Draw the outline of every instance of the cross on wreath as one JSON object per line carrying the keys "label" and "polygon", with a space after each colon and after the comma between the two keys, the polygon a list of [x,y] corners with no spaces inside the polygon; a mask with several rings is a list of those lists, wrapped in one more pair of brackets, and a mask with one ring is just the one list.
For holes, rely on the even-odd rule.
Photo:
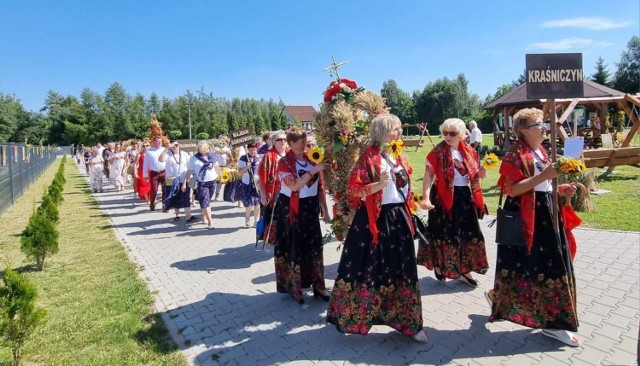
{"label": "cross on wreath", "polygon": [[346,65],[349,61],[345,61],[338,63],[337,64],[334,56],[332,56],[332,64],[328,67],[324,68],[323,71],[329,71],[330,75],[335,76],[339,83],[340,77],[338,72],[338,68],[341,66]]}

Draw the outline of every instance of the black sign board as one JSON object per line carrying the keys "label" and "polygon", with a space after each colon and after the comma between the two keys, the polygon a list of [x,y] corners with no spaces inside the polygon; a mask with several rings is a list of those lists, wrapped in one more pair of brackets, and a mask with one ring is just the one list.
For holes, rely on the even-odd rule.
{"label": "black sign board", "polygon": [[255,141],[255,137],[253,135],[252,128],[249,126],[235,130],[229,132],[230,140],[230,145],[234,148],[246,145],[247,143]]}
{"label": "black sign board", "polygon": [[566,53],[562,54],[526,54],[526,67],[527,99],[578,98],[584,97],[582,57],[582,53]]}

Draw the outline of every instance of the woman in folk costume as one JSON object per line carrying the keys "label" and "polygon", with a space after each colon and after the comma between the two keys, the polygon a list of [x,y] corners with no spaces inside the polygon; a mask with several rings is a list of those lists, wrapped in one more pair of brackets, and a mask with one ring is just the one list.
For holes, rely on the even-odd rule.
{"label": "woman in folk costume", "polygon": [[125,152],[122,151],[122,147],[121,143],[116,143],[114,147],[114,151],[110,158],[110,163],[111,167],[110,174],[110,181],[115,187],[117,191],[122,191],[124,188],[124,184],[126,173],[126,157]]}
{"label": "woman in folk costume", "polygon": [[271,134],[272,148],[262,158],[258,167],[258,172],[260,188],[259,187],[262,219],[265,225],[264,235],[265,242],[273,243],[273,236],[276,230],[271,224],[276,221],[274,209],[280,189],[280,181],[277,176],[277,171],[278,161],[285,156],[287,148],[286,134],[283,130],[275,131]]}
{"label": "woman in folk costume", "polygon": [[143,169],[146,150],[150,147],[148,142],[143,142],[141,150],[137,157],[135,165],[134,174],[135,172],[136,190],[139,198],[149,202],[150,196],[150,181],[143,179]]}
{"label": "woman in folk costume", "polygon": [[253,209],[254,219],[253,225],[256,226],[260,212],[260,195],[258,191],[258,187],[257,178],[258,178],[257,169],[260,161],[260,157],[257,153],[257,147],[254,141],[247,145],[247,153],[238,159],[238,172],[241,176],[241,200],[245,208],[245,226],[250,227],[250,219],[251,209]]}
{"label": "woman in folk costume", "polygon": [[438,281],[444,282],[448,279],[459,279],[473,287],[477,287],[478,283],[471,273],[476,272],[484,275],[488,267],[484,237],[481,231],[478,219],[482,217],[486,211],[479,179],[486,177],[486,170],[478,167],[478,158],[475,149],[463,142],[466,129],[464,122],[457,118],[449,118],[439,128],[445,140],[440,143],[428,154],[424,176],[422,208],[429,209],[427,238],[430,243],[419,247],[417,257],[418,263],[433,271]]}
{"label": "woman in folk costume", "polygon": [[281,184],[279,201],[277,205],[278,226],[274,251],[277,291],[291,294],[300,304],[304,304],[302,289],[312,287],[314,296],[328,301],[330,296],[325,287],[322,234],[319,219],[321,209],[325,222],[329,222],[323,179],[320,173],[325,168],[324,164],[314,165],[304,153],[306,145],[306,133],[300,127],[291,127],[286,136],[290,149],[278,163],[277,172]]}
{"label": "woman in folk costume", "polygon": [[[577,331],[576,285],[566,231],[560,216],[559,233],[555,233],[552,222],[552,181],[558,174],[541,144],[548,132],[543,122],[543,111],[531,108],[521,110],[514,117],[514,127],[518,139],[506,154],[501,164],[498,185],[507,196],[504,206],[504,210],[520,212],[523,224],[524,246],[510,245],[502,242],[498,247],[494,288],[485,294],[493,309],[489,321],[506,320],[529,327],[542,330],[544,335],[557,339],[571,346],[580,346],[580,341],[573,332]],[[558,185],[558,194],[569,197],[575,193],[575,187],[569,184]]]}
{"label": "woman in folk costume", "polygon": [[348,197],[350,205],[356,212],[345,240],[326,320],[335,325],[340,332],[367,334],[372,325],[387,325],[419,342],[428,342],[423,327],[421,299],[415,258],[414,231],[405,197],[410,197],[410,175],[412,171],[403,155],[390,154],[381,148],[383,144],[400,138],[402,132],[400,119],[394,115],[387,114],[374,117],[369,128],[371,144],[359,159],[351,172],[348,184]]}

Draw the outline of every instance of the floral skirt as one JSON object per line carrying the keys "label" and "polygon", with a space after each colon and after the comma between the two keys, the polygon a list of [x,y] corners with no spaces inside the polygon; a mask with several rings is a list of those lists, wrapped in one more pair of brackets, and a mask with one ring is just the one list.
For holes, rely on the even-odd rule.
{"label": "floral skirt", "polygon": [[319,205],[317,196],[299,199],[299,210],[297,220],[294,224],[290,224],[288,218],[290,206],[289,197],[280,194],[276,207],[278,219],[276,233],[276,241],[274,249],[274,256],[277,291],[283,293],[291,293],[296,300],[302,299],[302,289],[312,286],[319,290],[325,290],[322,234],[319,219]]}
{"label": "floral skirt", "polygon": [[[535,192],[535,215],[533,247],[530,253],[526,247],[498,245],[494,290],[494,303],[489,321],[506,320],[532,328],[558,329],[576,331],[578,326],[575,277],[562,221],[559,222],[560,236],[553,232],[551,193]],[[505,210],[519,210],[519,200],[508,197],[505,203]]]}
{"label": "floral skirt", "polygon": [[379,232],[379,242],[372,246],[372,236],[369,229],[367,212],[364,204],[357,210],[345,240],[336,280],[334,285],[327,315],[327,321],[335,325],[339,332],[350,333],[367,334],[372,325],[387,325],[406,335],[414,335],[421,331],[423,326],[421,299],[416,266],[414,241],[409,227],[402,213],[404,204],[385,204],[382,208],[377,224]]}
{"label": "floral skirt", "polygon": [[417,262],[430,270],[438,268],[445,277],[453,279],[470,272],[476,272],[482,274],[486,273],[488,266],[484,236],[481,231],[475,205],[469,187],[454,187],[453,206],[450,218],[445,212],[443,205],[438,196],[434,186],[429,197],[435,207],[428,214],[428,228],[426,237],[429,241],[428,245],[420,245],[417,256]]}
{"label": "floral skirt", "polygon": [[243,202],[244,207],[252,207],[258,205],[260,202],[260,196],[256,189],[254,185],[248,184],[240,183],[240,193],[242,204]]}

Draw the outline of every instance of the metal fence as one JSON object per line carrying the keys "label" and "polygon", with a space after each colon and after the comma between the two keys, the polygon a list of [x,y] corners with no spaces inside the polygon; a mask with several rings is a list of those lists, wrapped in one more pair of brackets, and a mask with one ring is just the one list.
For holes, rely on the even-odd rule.
{"label": "metal fence", "polygon": [[38,177],[44,173],[51,164],[60,155],[68,154],[72,155],[73,148],[67,146],[61,147],[39,146],[35,146],[13,143],[0,143],[0,215],[16,201],[16,200]]}

